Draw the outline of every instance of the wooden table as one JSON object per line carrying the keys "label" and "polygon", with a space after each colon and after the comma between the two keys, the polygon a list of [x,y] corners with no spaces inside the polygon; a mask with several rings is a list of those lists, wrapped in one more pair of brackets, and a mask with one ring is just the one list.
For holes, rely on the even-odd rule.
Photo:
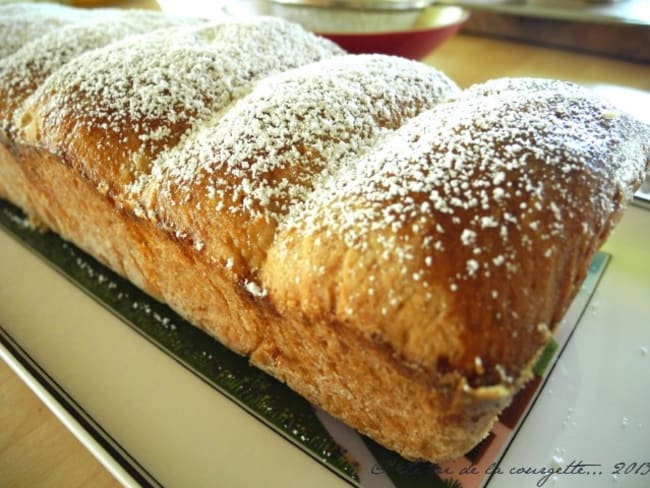
{"label": "wooden table", "polygon": [[[0,486],[7,487],[39,486],[62,487],[86,486],[101,487],[117,486],[117,483],[27,388],[22,381],[0,360]],[[647,103],[650,98],[650,67],[626,62],[471,36],[457,36],[426,58],[426,62],[444,71],[463,87],[492,78],[504,76],[539,76],[566,79],[593,86],[606,94],[611,94],[621,102],[631,107],[638,106],[639,97]]]}

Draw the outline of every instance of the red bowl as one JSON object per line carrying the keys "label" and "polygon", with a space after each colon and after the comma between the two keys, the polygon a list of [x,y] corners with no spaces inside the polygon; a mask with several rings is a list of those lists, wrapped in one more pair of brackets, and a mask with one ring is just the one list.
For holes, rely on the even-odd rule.
{"label": "red bowl", "polygon": [[349,53],[357,54],[364,53],[377,53],[395,55],[413,59],[420,59],[424,57],[458,31],[469,17],[468,11],[459,7],[439,7],[434,6],[426,8],[431,14],[430,26],[425,22],[410,30],[365,33],[333,32],[317,32],[336,43]]}

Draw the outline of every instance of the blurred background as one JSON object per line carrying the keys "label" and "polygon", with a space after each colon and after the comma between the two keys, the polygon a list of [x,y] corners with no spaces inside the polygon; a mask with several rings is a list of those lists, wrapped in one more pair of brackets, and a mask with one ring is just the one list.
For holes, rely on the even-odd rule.
{"label": "blurred background", "polygon": [[89,7],[115,6],[159,9],[175,14],[218,18],[227,15],[236,16],[262,14],[279,16],[299,23],[308,29],[331,38],[350,52],[380,52],[421,59],[461,29],[463,33],[495,37],[607,56],[650,64],[650,0],[229,0],[133,0],[129,1],[87,0],[69,0],[60,2],[76,6]]}

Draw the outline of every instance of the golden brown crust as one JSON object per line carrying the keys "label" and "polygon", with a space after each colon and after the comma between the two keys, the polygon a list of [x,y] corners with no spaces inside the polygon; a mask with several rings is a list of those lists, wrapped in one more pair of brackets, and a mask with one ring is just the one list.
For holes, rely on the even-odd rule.
{"label": "golden brown crust", "polygon": [[221,24],[149,34],[75,57],[44,82],[11,118],[19,130],[17,140],[4,140],[0,155],[0,193],[185,317],[342,420],[408,458],[438,461],[461,455],[478,442],[529,375],[533,364],[581,283],[592,257],[620,215],[623,201],[645,173],[650,152],[649,130],[575,86],[547,80],[499,80],[461,92],[443,74],[417,63],[380,56],[342,56],[337,48],[285,23],[268,19],[240,24]]}
{"label": "golden brown crust", "polygon": [[[273,73],[341,53],[335,46],[308,34],[297,27],[271,19],[232,23],[212,23],[201,26],[157,31],[134,39],[128,38],[75,58],[60,69],[26,101],[27,110],[22,111],[15,122],[30,140],[59,154],[89,179],[101,183],[104,190],[119,198],[138,177],[149,173],[154,159],[162,152],[176,146],[181,138],[197,125],[213,116],[237,98],[245,94],[258,79]],[[91,163],[99,159],[103,161],[102,165]]]}
{"label": "golden brown crust", "polygon": [[105,46],[126,37],[175,26],[200,24],[206,21],[195,19],[175,18],[151,11],[104,9],[100,15],[80,14],[77,21],[55,28],[54,26],[40,36],[36,36],[10,55],[0,59],[0,131],[9,134],[14,133],[13,114],[32,93],[43,83],[45,79],[68,62],[87,51]]}
{"label": "golden brown crust", "polygon": [[[494,92],[490,86],[473,88],[458,98],[412,120],[394,134],[393,140],[365,156],[357,165],[368,171],[343,171],[312,194],[281,229],[268,255],[266,274],[271,295],[285,313],[300,313],[312,320],[333,317],[388,345],[408,363],[435,376],[458,370],[473,386],[514,382],[544,344],[585,277],[591,258],[621,213],[624,194],[641,181],[647,160],[647,128],[615,113],[578,87],[544,80],[502,80],[505,89]],[[294,270],[295,284],[281,277],[279,266]],[[635,171],[617,168],[621,159],[637,161]]]}
{"label": "golden brown crust", "polygon": [[[153,296],[166,302],[235,351],[250,354],[252,362],[279,378],[304,396],[378,441],[410,458],[441,459],[458,456],[470,449],[490,429],[495,412],[507,405],[511,392],[500,387],[466,391],[456,382],[435,389],[427,377],[403,366],[389,350],[364,338],[345,327],[329,322],[309,324],[280,317],[268,304],[250,296],[243,287],[234,287],[231,281],[215,272],[215,267],[191,246],[178,241],[148,223],[116,209],[110,200],[96,191],[93,185],[49,155],[27,149],[21,156],[20,174],[25,181],[23,186],[32,203],[32,211],[48,227],[86,250]],[[67,188],[75,191],[60,192],[56,188]],[[458,412],[472,413],[468,417]]]}

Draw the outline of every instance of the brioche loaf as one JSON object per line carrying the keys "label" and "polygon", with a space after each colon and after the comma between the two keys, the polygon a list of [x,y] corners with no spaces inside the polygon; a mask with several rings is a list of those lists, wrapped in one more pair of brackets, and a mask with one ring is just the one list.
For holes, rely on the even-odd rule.
{"label": "brioche loaf", "polygon": [[[0,194],[24,208],[39,222],[76,244],[322,408],[407,458],[440,461],[462,455],[484,437],[499,413],[530,376],[532,366],[579,287],[592,258],[620,216],[625,201],[644,176],[650,155],[650,128],[613,109],[578,86],[551,80],[502,79],[461,91],[445,74],[416,62],[379,55],[353,56],[289,23],[269,18],[211,23],[192,21],[170,27],[158,18],[145,24],[155,31],[130,27],[129,13],[113,13],[96,41],[70,42],[65,36],[87,38],[82,24],[58,29],[0,60],[0,90],[5,96],[1,111]],[[53,63],[40,70],[29,61],[52,49]]]}

